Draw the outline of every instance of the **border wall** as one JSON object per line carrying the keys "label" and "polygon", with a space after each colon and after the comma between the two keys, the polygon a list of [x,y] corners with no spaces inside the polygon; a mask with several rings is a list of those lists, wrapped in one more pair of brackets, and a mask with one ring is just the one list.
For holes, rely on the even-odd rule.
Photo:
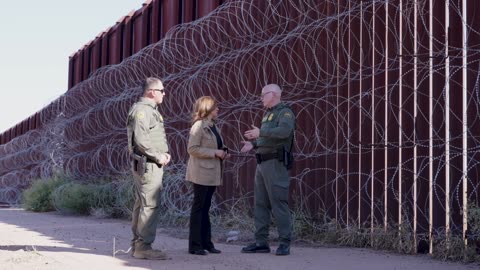
{"label": "border wall", "polygon": [[159,1],[147,2],[141,9],[127,16],[70,58],[69,90],[46,108],[1,135],[0,158],[0,200],[15,201],[21,188],[41,176],[48,176],[58,168],[80,179],[127,174],[129,169],[126,143],[125,120],[128,108],[141,94],[140,83],[147,76],[158,76],[164,80],[167,91],[166,100],[159,108],[165,120],[174,163],[167,169],[170,177],[183,178],[187,159],[186,148],[191,110],[194,100],[203,95],[213,95],[220,104],[220,124],[226,136],[226,143],[235,153],[228,163],[225,182],[219,192],[220,199],[226,201],[252,197],[255,164],[252,156],[238,153],[242,133],[262,117],[259,91],[266,83],[277,83],[283,88],[285,101],[292,106],[298,117],[295,147],[296,164],[292,172],[291,202],[317,216],[327,216],[342,226],[380,227],[389,228],[406,223],[416,237],[433,241],[434,235],[467,235],[468,204],[479,204],[480,139],[479,86],[480,2],[475,0],[371,1],[321,0],[243,1]]}

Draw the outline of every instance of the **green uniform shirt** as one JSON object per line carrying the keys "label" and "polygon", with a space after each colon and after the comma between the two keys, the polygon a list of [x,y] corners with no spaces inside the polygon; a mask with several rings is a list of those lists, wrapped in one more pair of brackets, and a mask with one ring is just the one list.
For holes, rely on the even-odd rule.
{"label": "green uniform shirt", "polygon": [[153,100],[142,97],[138,102],[133,105],[128,114],[127,125],[128,145],[128,149],[130,153],[144,154],[149,159],[159,164],[160,160],[161,154],[168,152],[168,146],[165,131],[163,118],[158,111],[156,104]]}
{"label": "green uniform shirt", "polygon": [[275,106],[267,110],[262,120],[260,131],[260,135],[254,143],[256,148],[256,152],[261,154],[268,153],[274,153],[283,146],[284,146],[287,151],[291,151],[291,147],[295,128],[295,116],[290,107],[283,103],[280,103]]}

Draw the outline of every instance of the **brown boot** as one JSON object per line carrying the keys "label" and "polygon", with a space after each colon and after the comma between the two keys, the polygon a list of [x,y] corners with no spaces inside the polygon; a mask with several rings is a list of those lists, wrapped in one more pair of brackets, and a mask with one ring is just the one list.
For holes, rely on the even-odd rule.
{"label": "brown boot", "polygon": [[146,250],[139,250],[137,248],[133,254],[133,258],[134,257],[138,259],[159,260],[164,260],[168,259],[168,258],[167,254],[159,250],[152,249]]}
{"label": "brown boot", "polygon": [[132,246],[131,247],[129,251],[131,252],[129,252],[132,257],[134,256],[135,250],[135,246],[134,245]]}

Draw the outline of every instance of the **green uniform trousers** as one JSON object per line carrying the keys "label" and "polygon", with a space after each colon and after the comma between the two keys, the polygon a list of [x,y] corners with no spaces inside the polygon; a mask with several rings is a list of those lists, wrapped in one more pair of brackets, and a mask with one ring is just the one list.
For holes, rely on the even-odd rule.
{"label": "green uniform trousers", "polygon": [[144,176],[138,175],[135,171],[133,172],[134,180],[134,189],[135,201],[132,214],[132,230],[133,234],[132,245],[138,250],[144,250],[151,249],[151,245],[155,239],[159,213],[159,208],[160,192],[162,188],[163,172],[163,168],[159,167],[156,163],[147,162]]}
{"label": "green uniform trousers", "polygon": [[271,159],[258,164],[256,168],[254,195],[255,200],[254,217],[256,230],[255,235],[256,243],[260,245],[268,244],[269,226],[271,222],[271,214],[272,212],[277,224],[280,243],[289,245],[291,240],[291,233],[292,229],[291,222],[291,216],[288,203],[288,198],[290,181],[287,169],[283,164],[276,159]]}

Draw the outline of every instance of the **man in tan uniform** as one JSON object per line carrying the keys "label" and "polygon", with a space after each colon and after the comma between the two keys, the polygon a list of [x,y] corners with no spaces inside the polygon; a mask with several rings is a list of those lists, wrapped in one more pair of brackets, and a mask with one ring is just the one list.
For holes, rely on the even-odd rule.
{"label": "man in tan uniform", "polygon": [[152,249],[152,244],[155,239],[159,212],[158,205],[159,207],[160,192],[162,187],[163,167],[170,162],[171,157],[168,153],[168,148],[163,119],[156,107],[162,103],[165,93],[164,87],[160,79],[156,78],[147,78],[144,83],[143,88],[143,95],[138,102],[132,106],[128,114],[127,124],[128,146],[128,150],[132,157],[132,168],[134,180],[134,188],[135,202],[132,215],[132,228],[133,236],[132,243],[133,257],[141,259],[167,259],[167,255],[163,252],[159,250]]}

